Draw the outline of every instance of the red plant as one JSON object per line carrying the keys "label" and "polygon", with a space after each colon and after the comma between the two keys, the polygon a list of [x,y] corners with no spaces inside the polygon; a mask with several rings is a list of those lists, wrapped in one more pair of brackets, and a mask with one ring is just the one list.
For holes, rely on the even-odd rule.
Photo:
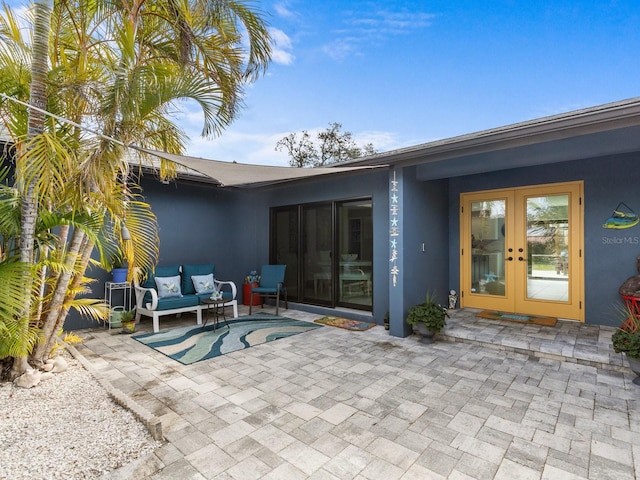
{"label": "red plant", "polygon": [[626,318],[619,328],[629,333],[636,333],[640,327],[640,297],[636,297],[623,295],[622,297],[624,301],[624,307],[620,309],[626,316]]}

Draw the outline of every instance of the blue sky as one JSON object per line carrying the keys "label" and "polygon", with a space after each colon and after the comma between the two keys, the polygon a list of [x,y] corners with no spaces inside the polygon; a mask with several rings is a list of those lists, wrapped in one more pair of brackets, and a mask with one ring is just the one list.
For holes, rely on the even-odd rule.
{"label": "blue sky", "polygon": [[[640,96],[640,2],[636,0],[581,0],[567,1],[524,0],[350,1],[258,0],[250,3],[264,13],[274,40],[274,58],[265,76],[246,88],[245,107],[237,118],[218,138],[207,140],[200,138],[202,115],[187,104],[178,120],[191,138],[187,154],[220,160],[273,165],[288,165],[287,154],[275,151],[276,142],[291,132],[324,130],[332,122],[338,122],[361,143],[371,142],[378,151],[385,151],[633,97]],[[9,0],[13,6],[25,3],[20,0]]]}
{"label": "blue sky", "polygon": [[265,77],[247,89],[246,107],[235,122],[217,139],[206,141],[198,138],[197,114],[182,118],[192,138],[189,154],[215,159],[260,164],[287,165],[287,155],[275,151],[276,141],[291,132],[323,130],[332,122],[338,122],[360,142],[372,142],[380,152],[624,99],[640,96],[640,4],[638,0],[512,1],[316,1],[288,0],[258,3],[266,13],[276,43],[274,61]]}

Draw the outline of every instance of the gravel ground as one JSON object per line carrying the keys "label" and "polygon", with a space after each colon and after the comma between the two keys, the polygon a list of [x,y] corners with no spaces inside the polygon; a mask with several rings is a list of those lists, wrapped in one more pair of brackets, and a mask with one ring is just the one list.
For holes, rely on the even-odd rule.
{"label": "gravel ground", "polygon": [[30,389],[18,388],[12,384],[0,383],[0,480],[43,479],[95,479],[155,450],[162,443],[153,440],[146,427],[127,410],[114,403],[102,386],[77,360],[65,353],[69,369]]}

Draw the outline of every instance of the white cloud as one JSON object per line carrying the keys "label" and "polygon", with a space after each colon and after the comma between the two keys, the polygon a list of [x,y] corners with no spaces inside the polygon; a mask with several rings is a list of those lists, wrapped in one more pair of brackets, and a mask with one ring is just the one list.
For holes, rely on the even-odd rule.
{"label": "white cloud", "polygon": [[357,45],[359,43],[357,38],[353,37],[345,37],[336,39],[330,43],[322,47],[322,51],[328,56],[334,60],[341,61],[353,55],[359,55],[359,49]]}
{"label": "white cloud", "polygon": [[286,2],[279,2],[274,5],[274,9],[277,15],[284,18],[292,18],[296,17],[296,14],[290,10]]}
{"label": "white cloud", "polygon": [[377,152],[383,152],[395,149],[399,147],[398,139],[396,134],[392,132],[378,131],[364,131],[356,134],[352,134],[354,141],[361,146],[371,143]]}
{"label": "white cloud", "polygon": [[[190,139],[186,151],[187,155],[223,161],[262,165],[289,166],[289,158],[285,151],[280,152],[275,149],[277,142],[292,132],[288,131],[273,132],[268,130],[268,125],[261,132],[248,131],[243,122],[235,123],[224,130],[220,136],[213,139],[206,139],[201,137],[203,117],[198,105],[192,102],[185,102],[181,111],[175,118],[176,122],[183,128]],[[349,129],[355,142],[361,146],[371,143],[378,152],[385,152],[417,143],[412,140],[400,138],[397,132],[381,131],[373,130],[356,132]],[[314,138],[320,132],[326,130],[327,125],[304,129]]]}
{"label": "white cloud", "polygon": [[356,18],[350,22],[353,26],[364,25],[366,26],[365,32],[374,29],[378,32],[391,35],[404,34],[420,29],[428,27],[432,25],[432,21],[435,15],[422,12],[410,12],[405,10],[397,12],[385,10],[378,10],[362,17]]}
{"label": "white cloud", "polygon": [[206,140],[199,136],[192,136],[187,155],[217,160],[250,164],[263,165],[288,166],[288,156],[284,153],[275,150],[275,143],[289,133],[271,133],[259,134],[234,131],[230,129],[224,132],[220,137],[212,140]]}
{"label": "white cloud", "polygon": [[[274,150],[277,142],[292,132],[248,133],[234,130],[230,128],[224,132],[219,138],[208,140],[201,138],[197,133],[191,137],[191,142],[188,149],[187,155],[217,160],[260,165],[289,166],[289,158],[286,152],[281,152]],[[407,146],[406,142],[400,142],[396,133],[381,131],[365,131],[351,134],[357,144],[363,146],[370,142],[378,152],[384,152]],[[318,132],[326,130],[326,127],[318,127],[307,130],[313,139]]]}
{"label": "white cloud", "polygon": [[268,29],[272,40],[272,58],[275,63],[286,65],[291,65],[295,58],[292,52],[293,46],[291,40],[282,30],[272,27]]}
{"label": "white cloud", "polygon": [[431,26],[435,15],[423,12],[411,12],[404,9],[399,11],[380,10],[368,11],[346,11],[340,16],[344,19],[344,24],[333,31],[336,38],[324,47],[323,51],[329,56],[337,60],[342,60],[348,56],[355,54],[360,54],[362,46],[382,42],[388,37],[393,36],[410,34],[418,30]]}

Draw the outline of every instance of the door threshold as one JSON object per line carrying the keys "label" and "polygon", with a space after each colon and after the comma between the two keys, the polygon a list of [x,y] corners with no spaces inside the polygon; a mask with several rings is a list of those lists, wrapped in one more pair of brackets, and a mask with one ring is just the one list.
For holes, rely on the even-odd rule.
{"label": "door threshold", "polygon": [[334,308],[322,306],[289,302],[290,306],[294,309],[312,313],[316,313],[322,315],[327,315],[338,316],[349,319],[367,322],[377,323],[374,318],[372,312],[342,307],[338,307]]}

